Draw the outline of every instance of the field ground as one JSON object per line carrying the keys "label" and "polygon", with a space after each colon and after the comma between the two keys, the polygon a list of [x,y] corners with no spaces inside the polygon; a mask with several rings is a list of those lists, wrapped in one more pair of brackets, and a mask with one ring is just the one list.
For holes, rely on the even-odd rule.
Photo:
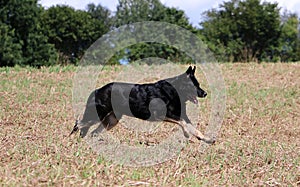
{"label": "field ground", "polygon": [[[227,89],[227,108],[222,127],[215,145],[211,146],[203,153],[199,152],[199,142],[192,138],[179,155],[164,163],[149,167],[141,167],[135,168],[115,164],[94,153],[86,143],[77,136],[68,137],[75,120],[72,108],[72,78],[75,71],[74,67],[62,67],[43,68],[39,70],[28,68],[0,68],[0,186],[11,186],[19,185],[30,186],[40,185],[49,186],[91,185],[96,186],[114,185],[185,186],[300,186],[300,64],[251,64],[225,64],[221,65]],[[197,127],[203,131],[208,120],[210,110],[203,110],[209,106],[209,99],[201,100],[202,115]],[[117,126],[111,133],[121,134],[123,140],[139,141],[140,135],[134,136],[133,133],[122,130],[122,126]],[[106,83],[114,79],[109,74],[117,74],[118,68],[107,68],[101,81]],[[155,135],[148,138],[155,143],[159,142]],[[207,83],[203,82],[203,87],[207,89]],[[164,128],[175,128],[171,124]],[[163,132],[157,136],[164,136]]]}

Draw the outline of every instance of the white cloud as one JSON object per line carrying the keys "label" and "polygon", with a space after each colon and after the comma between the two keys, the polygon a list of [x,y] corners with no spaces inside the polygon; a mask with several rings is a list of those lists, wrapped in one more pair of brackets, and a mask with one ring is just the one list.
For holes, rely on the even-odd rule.
{"label": "white cloud", "polygon": [[208,1],[196,0],[184,0],[186,1],[180,0],[162,0],[162,3],[170,7],[173,7],[178,8],[185,11],[186,15],[188,16],[190,21],[196,26],[200,22],[201,16],[201,14],[205,11],[210,9],[213,7],[212,5],[216,4],[217,1],[221,1],[219,0],[212,0]]}
{"label": "white cloud", "polygon": [[286,9],[290,11],[298,13],[299,17],[300,15],[300,1],[298,0],[267,0],[270,2],[277,2],[280,7],[282,7],[282,10]]}

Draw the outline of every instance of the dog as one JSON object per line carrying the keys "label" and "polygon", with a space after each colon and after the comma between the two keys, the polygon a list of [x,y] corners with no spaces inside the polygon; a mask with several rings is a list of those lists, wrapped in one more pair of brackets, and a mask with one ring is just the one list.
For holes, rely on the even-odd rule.
{"label": "dog", "polygon": [[76,120],[75,125],[70,135],[80,130],[80,137],[85,137],[88,131],[91,126],[100,122],[104,125],[101,130],[101,125],[91,133],[93,134],[103,130],[103,127],[109,130],[117,125],[122,116],[125,115],[137,118],[142,120],[155,121],[165,121],[178,124],[182,129],[185,137],[189,138],[190,134],[194,136],[198,139],[210,144],[215,142],[214,138],[209,138],[205,136],[192,125],[191,122],[186,113],[186,102],[190,101],[195,104],[198,104],[197,97],[204,98],[208,95],[200,86],[195,76],[196,67],[189,66],[185,73],[174,77],[158,81],[158,82],[147,84],[136,84],[117,82],[113,82],[93,91],[88,98],[82,120]]}

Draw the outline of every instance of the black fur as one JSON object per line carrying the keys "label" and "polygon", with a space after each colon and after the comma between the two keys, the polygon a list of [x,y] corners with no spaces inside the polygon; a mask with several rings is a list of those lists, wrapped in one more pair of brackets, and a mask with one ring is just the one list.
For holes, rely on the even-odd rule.
{"label": "black fur", "polygon": [[[101,121],[105,128],[109,129],[116,125],[122,116],[122,115],[126,115],[138,118],[143,120],[156,121],[168,120],[169,119],[176,121],[184,120],[187,123],[191,123],[186,113],[186,103],[188,100],[196,104],[197,104],[197,97],[204,98],[207,94],[204,90],[200,88],[199,84],[195,76],[195,71],[196,67],[192,68],[191,65],[186,72],[178,76],[162,80],[149,84],[135,84],[116,82],[109,83],[101,88],[97,89],[91,93],[88,99],[83,117],[83,119],[79,122],[82,127],[78,129],[78,121],[75,125],[71,134],[77,131],[80,129],[82,138],[84,137],[91,125]],[[114,102],[117,106],[113,105]]]}

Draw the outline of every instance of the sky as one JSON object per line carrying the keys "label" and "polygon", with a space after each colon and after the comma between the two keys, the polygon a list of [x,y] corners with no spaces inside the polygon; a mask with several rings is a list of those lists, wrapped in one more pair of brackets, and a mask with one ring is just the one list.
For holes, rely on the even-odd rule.
{"label": "sky", "polygon": [[[169,7],[174,7],[179,9],[184,10],[191,23],[195,26],[197,26],[201,19],[201,13],[205,11],[213,8],[217,8],[219,4],[220,4],[225,0],[160,0],[163,4]],[[47,8],[57,4],[65,4],[73,7],[77,9],[85,9],[87,4],[92,3],[96,4],[96,5],[100,4],[108,8],[115,13],[118,0],[39,0],[39,3],[43,6]],[[265,0],[268,2],[278,2],[279,6],[283,8],[293,12],[297,12],[300,17],[300,0]]]}

